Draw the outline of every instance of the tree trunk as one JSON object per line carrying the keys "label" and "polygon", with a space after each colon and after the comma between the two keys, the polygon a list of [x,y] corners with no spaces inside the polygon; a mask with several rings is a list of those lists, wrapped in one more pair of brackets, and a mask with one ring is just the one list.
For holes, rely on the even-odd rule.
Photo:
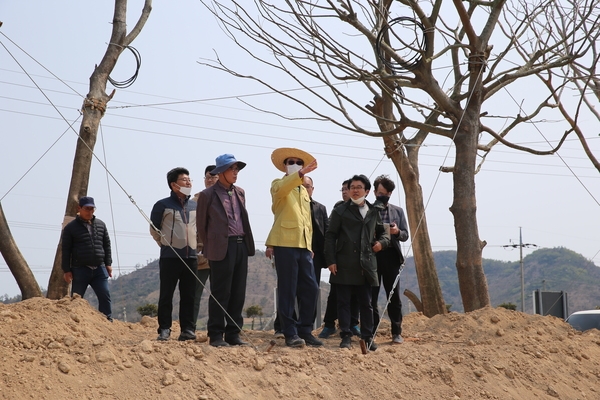
{"label": "tree trunk", "polygon": [[32,272],[23,256],[16,245],[3,211],[2,205],[0,203],[0,252],[4,258],[21,291],[23,300],[34,297],[42,297],[42,292]]}
{"label": "tree trunk", "polygon": [[414,153],[410,159],[408,155],[404,153],[404,148],[399,148],[400,142],[396,136],[385,136],[384,141],[387,153],[392,160],[400,176],[404,188],[407,216],[410,228],[415,265],[422,305],[422,311],[425,316],[432,317],[439,314],[443,314],[447,311],[439,282],[429,235],[423,199],[422,189],[419,183],[418,167],[418,145],[412,148]]}
{"label": "tree trunk", "polygon": [[[487,283],[482,264],[482,250],[485,245],[479,238],[476,214],[475,175],[475,170],[479,129],[479,107],[467,107],[462,123],[458,130],[454,141],[456,148],[456,159],[453,174],[454,192],[453,203],[450,209],[454,217],[455,232],[457,243],[457,256],[456,265],[461,296],[465,312],[476,310],[490,305]],[[479,103],[477,99],[470,104]]]}
{"label": "tree trunk", "polygon": [[[109,76],[117,62],[119,56],[141,31],[151,11],[152,0],[146,0],[139,19],[129,34],[127,34],[127,0],[115,0],[115,10],[112,23],[113,28],[110,42],[102,60],[90,77],[90,90],[85,99],[82,107],[83,117],[79,132],[80,136],[77,143],[65,214],[65,220],[74,217],[76,213],[78,198],[87,195],[88,185],[94,146],[96,142],[99,124],[108,103],[114,94],[114,90],[110,95],[106,94],[106,87]],[[59,242],[48,286],[48,298],[57,299],[66,295],[68,287],[64,280],[61,265],[62,256],[61,241]]]}

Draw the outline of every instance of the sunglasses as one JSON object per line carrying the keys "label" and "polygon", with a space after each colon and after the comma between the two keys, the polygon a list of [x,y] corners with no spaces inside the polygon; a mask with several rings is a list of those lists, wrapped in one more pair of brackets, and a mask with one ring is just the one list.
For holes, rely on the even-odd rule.
{"label": "sunglasses", "polygon": [[298,161],[291,160],[287,160],[286,164],[288,165],[292,165],[296,164],[301,166],[305,163],[301,160],[296,160]]}

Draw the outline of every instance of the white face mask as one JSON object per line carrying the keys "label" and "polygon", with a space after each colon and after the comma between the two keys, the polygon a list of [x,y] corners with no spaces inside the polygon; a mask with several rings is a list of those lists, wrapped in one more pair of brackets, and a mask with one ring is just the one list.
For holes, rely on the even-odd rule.
{"label": "white face mask", "polygon": [[181,186],[179,188],[180,193],[181,193],[187,196],[190,196],[192,192],[192,188],[191,187],[187,187]]}
{"label": "white face mask", "polygon": [[294,164],[292,165],[288,165],[286,166],[287,170],[287,174],[290,175],[295,173],[301,170],[302,168],[302,166],[300,165]]}
{"label": "white face mask", "polygon": [[357,205],[361,205],[364,201],[365,200],[365,196],[363,196],[357,199],[351,198],[352,202]]}

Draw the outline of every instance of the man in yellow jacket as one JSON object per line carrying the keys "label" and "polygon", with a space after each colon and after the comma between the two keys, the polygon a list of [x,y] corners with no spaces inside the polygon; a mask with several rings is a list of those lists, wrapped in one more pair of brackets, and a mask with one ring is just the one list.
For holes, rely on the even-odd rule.
{"label": "man in yellow jacket", "polygon": [[[271,158],[276,168],[285,173],[284,177],[276,179],[271,183],[272,208],[274,223],[266,241],[267,250],[266,255],[270,258],[275,257],[278,285],[278,312],[287,347],[302,347],[306,344],[313,346],[320,346],[324,344],[311,334],[319,288],[315,277],[312,259],[312,225],[310,203],[310,197],[307,191],[302,185],[304,175],[317,169],[317,163],[314,157],[302,150],[291,148],[280,148],[273,151]],[[298,319],[294,314],[296,299],[299,308]]]}

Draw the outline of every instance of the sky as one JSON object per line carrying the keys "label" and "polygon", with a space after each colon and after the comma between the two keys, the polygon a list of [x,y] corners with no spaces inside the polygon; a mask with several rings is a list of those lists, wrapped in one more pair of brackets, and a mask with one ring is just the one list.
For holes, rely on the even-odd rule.
{"label": "sky", "polygon": [[[398,183],[391,202],[404,207],[404,193],[394,167],[384,155],[382,140],[348,132],[330,123],[298,119],[293,121],[259,111],[244,104],[240,97],[295,117],[307,113],[256,83],[239,79],[202,65],[197,61],[219,57],[249,73],[266,72],[246,59],[239,49],[228,39],[199,0],[184,0],[175,2],[156,2],[144,30],[132,44],[139,52],[143,61],[136,81],[127,89],[117,89],[102,121],[93,161],[88,194],[96,199],[96,215],[108,225],[113,243],[113,268],[115,275],[128,273],[159,257],[159,250],[149,233],[147,217],[156,201],[169,195],[165,172],[178,165],[188,168],[194,181],[194,193],[203,189],[203,171],[219,154],[230,153],[248,166],[239,173],[237,185],[246,190],[247,206],[257,248],[262,250],[272,222],[270,182],[282,174],[270,162],[270,152],[279,147],[298,147],[314,155],[320,167],[311,174],[315,187],[314,198],[329,209],[340,199],[340,183],[355,174],[364,174],[372,178],[385,173]],[[42,288],[46,288],[60,236],[80,120],[80,110],[94,65],[100,62],[110,37],[114,2],[48,1],[35,0],[26,2],[0,2],[0,44],[0,200],[14,238]],[[480,239],[488,241],[482,257],[499,260],[519,261],[519,249],[505,246],[518,243],[521,229],[524,243],[542,248],[567,247],[600,265],[600,242],[596,233],[600,224],[600,177],[574,138],[569,138],[557,155],[540,157],[498,146],[491,152],[476,177],[477,209]],[[452,202],[452,175],[438,172],[440,167],[454,164],[454,148],[448,140],[430,137],[420,153],[421,184],[426,201],[429,230],[434,251],[457,249],[453,221],[449,208]],[[558,128],[549,121],[518,133],[512,140],[520,144],[543,147],[559,138]],[[20,292],[4,260],[0,258],[0,295],[14,296]],[[112,75],[115,80],[127,80],[135,70],[134,56],[124,51]],[[593,153],[600,155],[599,123],[591,118],[582,123]],[[133,26],[144,2],[129,0],[128,23]],[[519,87],[512,94],[517,100],[527,96],[529,88]],[[282,89],[298,89],[292,81],[281,81]],[[407,257],[412,256],[410,240],[403,245]],[[532,246],[523,248],[524,257],[536,249]]]}

